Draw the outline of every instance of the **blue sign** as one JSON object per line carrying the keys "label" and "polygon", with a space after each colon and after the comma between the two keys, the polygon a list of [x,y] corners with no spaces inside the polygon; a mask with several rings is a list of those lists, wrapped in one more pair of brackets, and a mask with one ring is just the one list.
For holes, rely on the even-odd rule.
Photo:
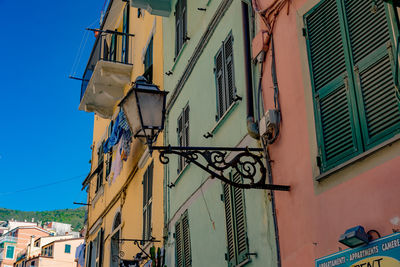
{"label": "blue sign", "polygon": [[316,260],[316,267],[400,267],[400,233],[396,233],[373,241],[366,245],[353,249],[348,249]]}

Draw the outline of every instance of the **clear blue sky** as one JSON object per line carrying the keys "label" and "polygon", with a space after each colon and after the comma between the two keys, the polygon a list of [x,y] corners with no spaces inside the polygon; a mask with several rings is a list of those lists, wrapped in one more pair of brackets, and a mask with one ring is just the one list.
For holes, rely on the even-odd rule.
{"label": "clear blue sky", "polygon": [[[72,204],[73,201],[86,202],[86,193],[81,191],[81,183],[89,172],[90,164],[93,121],[93,115],[78,110],[80,89],[80,82],[68,78],[87,26],[98,27],[98,20],[105,0],[33,1],[0,0],[0,24],[2,28],[0,36],[0,107],[1,115],[0,138],[0,207],[24,210],[47,210],[79,207]],[[77,75],[81,76],[87,62],[94,38],[91,32],[77,70]]]}

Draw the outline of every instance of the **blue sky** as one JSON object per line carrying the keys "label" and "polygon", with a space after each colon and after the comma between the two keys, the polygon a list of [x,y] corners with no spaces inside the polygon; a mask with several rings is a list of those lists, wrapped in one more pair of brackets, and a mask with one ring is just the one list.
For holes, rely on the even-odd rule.
{"label": "blue sky", "polygon": [[[47,210],[78,207],[71,202],[86,202],[86,193],[81,191],[81,183],[89,171],[90,165],[93,119],[93,115],[78,110],[80,89],[80,82],[68,79],[87,26],[98,27],[98,20],[105,1],[84,0],[56,1],[43,0],[39,1],[26,1],[0,0],[0,23],[2,30],[0,41],[0,107],[1,115],[0,138],[0,207],[24,210]],[[86,64],[94,39],[93,35],[90,31],[82,57],[76,69],[76,75],[81,76]]]}

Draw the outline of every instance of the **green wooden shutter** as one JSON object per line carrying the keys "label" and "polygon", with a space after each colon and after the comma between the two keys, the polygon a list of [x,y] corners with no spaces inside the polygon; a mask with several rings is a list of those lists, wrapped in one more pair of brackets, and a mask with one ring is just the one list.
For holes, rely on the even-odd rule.
{"label": "green wooden shutter", "polygon": [[99,265],[101,267],[103,266],[104,248],[104,230],[103,228],[101,229],[99,234],[100,234],[99,238],[100,248]]}
{"label": "green wooden shutter", "polygon": [[[238,264],[249,258],[248,257],[248,246],[247,237],[246,220],[245,211],[244,194],[244,190],[236,187],[232,187],[233,195],[234,208],[235,220],[235,232],[237,248],[237,264]],[[233,177],[233,181],[237,183],[242,183],[242,177],[236,173]]]}
{"label": "green wooden shutter", "polygon": [[175,225],[175,240],[176,258],[176,266],[179,267],[183,267],[183,253],[182,242],[183,240],[182,235],[181,224],[181,220],[179,220]]}
{"label": "green wooden shutter", "polygon": [[184,265],[185,267],[189,267],[192,266],[191,248],[190,237],[190,233],[188,215],[186,211],[182,219],[182,231],[183,243]]}
{"label": "green wooden shutter", "polygon": [[344,30],[340,23],[337,1],[333,0],[326,0],[321,2],[308,13],[305,17],[305,23],[307,31],[307,41],[310,66],[310,71],[312,79],[316,125],[319,153],[322,160],[321,171],[325,171],[355,156],[362,148],[362,144],[360,140],[360,131],[358,123],[358,117],[354,100],[353,79],[349,74],[351,70],[345,44]]}
{"label": "green wooden shutter", "polygon": [[[179,146],[183,146],[184,141],[183,140],[183,119],[184,121],[182,112],[178,118],[177,123],[178,125],[177,130],[178,144]],[[180,172],[183,168],[183,162],[184,158],[183,157],[179,157],[178,160],[178,166],[177,173],[179,174]]]}
{"label": "green wooden shutter", "polygon": [[[146,204],[147,206],[148,192],[148,172],[149,170],[147,169],[144,174],[143,179],[143,183],[142,181],[143,187],[143,215],[142,234],[142,238],[144,241],[147,237],[147,229],[146,229],[148,217],[147,213],[147,209]],[[144,244],[143,240],[140,244]]]}
{"label": "green wooden shutter", "polygon": [[[125,35],[123,35],[122,38],[122,45],[121,62],[128,63],[128,55],[129,39],[130,38]],[[130,5],[128,4],[126,4],[124,9],[123,18],[123,32],[125,33],[129,33],[129,15]]]}
{"label": "green wooden shutter", "polygon": [[88,267],[92,266],[91,265],[91,261],[92,257],[91,259],[92,251],[92,242],[90,242],[87,247],[86,251],[85,264],[86,262],[85,266]]}
{"label": "green wooden shutter", "polygon": [[[233,187],[227,184],[223,184],[223,190],[225,206],[225,210],[227,241],[228,259],[228,266],[235,266],[239,264],[248,259],[248,251],[249,253],[247,238],[246,219],[245,212],[244,193],[243,189]],[[241,183],[242,177],[237,173],[230,178],[237,183]]]}
{"label": "green wooden shutter", "polygon": [[236,262],[235,261],[235,248],[234,227],[233,216],[232,199],[230,187],[228,184],[224,184],[223,187],[223,191],[225,207],[226,230],[227,236],[227,254],[228,266],[234,266]]}
{"label": "green wooden shutter", "polygon": [[223,52],[223,48],[221,47],[217,53],[215,57],[215,76],[216,82],[217,104],[217,120],[222,117],[224,113],[226,108],[224,98],[225,100],[225,84],[224,73]]}
{"label": "green wooden shutter", "polygon": [[230,33],[223,45],[224,47],[224,61],[226,86],[225,87],[226,94],[225,98],[226,104],[226,111],[232,103],[236,93],[235,91],[234,74],[233,53],[233,37]]}
{"label": "green wooden shutter", "polygon": [[183,117],[183,125],[184,131],[183,129],[184,141],[184,146],[189,146],[189,112],[190,110],[188,105],[187,105],[184,110]]}
{"label": "green wooden shutter", "polygon": [[[370,148],[399,132],[400,124],[400,116],[399,105],[395,95],[393,53],[394,48],[389,27],[392,27],[387,15],[391,11],[385,7],[385,5],[382,0],[377,0],[375,9],[371,9],[371,1],[359,0],[344,0],[344,10],[346,15],[347,21],[349,41],[354,68],[354,75],[356,79],[356,90],[365,150]],[[392,25],[396,28],[396,22]]]}
{"label": "green wooden shutter", "polygon": [[7,246],[6,257],[8,259],[13,259],[14,257],[14,251],[15,247],[13,246]]}

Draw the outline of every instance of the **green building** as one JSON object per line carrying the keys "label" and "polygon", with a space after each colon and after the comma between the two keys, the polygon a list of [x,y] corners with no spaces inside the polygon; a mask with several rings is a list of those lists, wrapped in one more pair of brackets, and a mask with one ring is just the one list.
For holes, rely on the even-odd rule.
{"label": "green building", "polygon": [[[258,140],[250,137],[247,127],[247,105],[245,51],[250,49],[250,41],[246,47],[244,40],[244,27],[248,27],[252,39],[254,31],[254,15],[249,1],[231,0],[174,0],[168,1],[130,0],[133,6],[146,9],[154,14],[163,16],[164,54],[164,89],[169,92],[167,103],[167,114],[164,135],[164,145],[181,146],[233,147],[259,147]],[[164,199],[165,215],[165,253],[167,266],[277,266],[275,235],[269,191],[256,189],[238,189],[211,177],[207,172],[177,156],[171,154],[169,163],[165,168],[165,195]],[[253,85],[250,89],[257,97],[257,65],[251,65],[250,80]],[[231,180],[243,179],[232,172]],[[242,10],[246,11],[247,21],[243,21]],[[263,112],[253,108],[256,115]]]}

